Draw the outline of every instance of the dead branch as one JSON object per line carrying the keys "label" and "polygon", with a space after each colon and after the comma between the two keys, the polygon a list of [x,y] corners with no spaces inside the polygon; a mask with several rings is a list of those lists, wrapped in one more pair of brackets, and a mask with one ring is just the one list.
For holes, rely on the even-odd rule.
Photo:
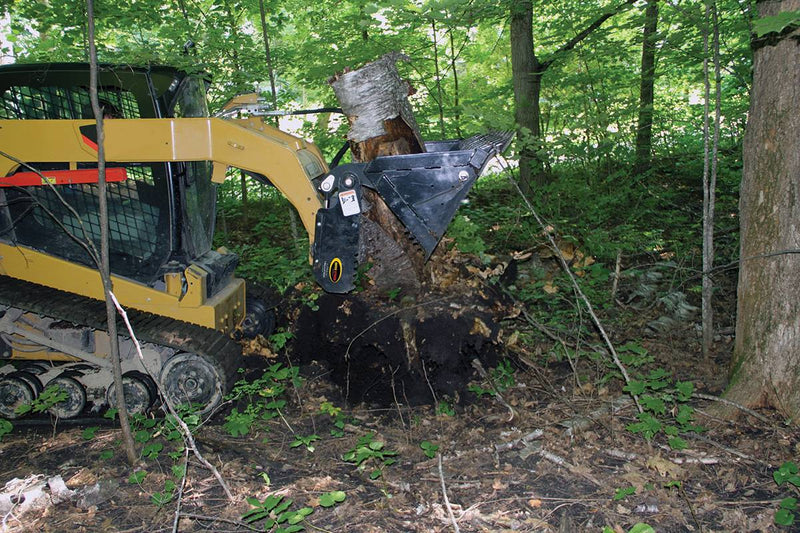
{"label": "dead branch", "polygon": [[184,460],[183,464],[184,466],[183,473],[178,491],[175,515],[173,525],[173,533],[178,533],[178,529],[181,513],[182,500],[188,474],[188,454],[189,450],[188,447],[184,447]]}
{"label": "dead branch", "polygon": [[759,420],[767,424],[772,425],[769,419],[750,409],[740,404],[724,398],[712,395],[694,392],[692,395],[698,398],[722,403],[734,407]]}
{"label": "dead branch", "polygon": [[[585,295],[579,285],[563,254],[553,238],[552,233],[544,223],[523,191],[514,177],[511,169],[507,166],[508,178],[516,189],[526,205],[529,211],[543,230],[554,253],[558,258],[563,271],[567,274],[580,300],[584,303],[591,318],[601,337],[606,345],[614,363],[620,371],[626,384],[629,385],[631,381],[626,368],[622,363],[602,324],[597,316],[591,303]],[[630,394],[634,401],[639,412],[644,412],[637,394]]]}
{"label": "dead branch", "polygon": [[[202,465],[211,472],[220,484],[229,500],[233,502],[234,498],[227,484],[220,474],[216,467],[206,460],[199,450],[190,429],[176,411],[171,399],[162,391],[160,387],[157,387],[160,395],[169,412],[174,418],[180,428],[188,448]],[[117,310],[120,314],[133,341],[138,355],[149,375],[150,371],[144,363],[144,357],[141,350],[141,346],[125,311],[119,303],[115,295],[109,291],[109,294]],[[159,383],[158,379],[151,375],[155,383]]]}
{"label": "dead branch", "polygon": [[447,511],[455,532],[460,533],[460,530],[457,523],[453,513],[451,505],[448,498],[447,493],[444,477],[442,465],[442,456],[440,453],[438,456],[438,466],[439,476],[441,483],[443,497]]}
{"label": "dead branch", "polygon": [[569,462],[565,459],[555,454],[544,449],[540,449],[538,453],[543,458],[557,465],[565,468],[574,474],[582,477],[588,480],[598,486],[603,486],[600,482],[588,473],[583,472],[577,467]]}

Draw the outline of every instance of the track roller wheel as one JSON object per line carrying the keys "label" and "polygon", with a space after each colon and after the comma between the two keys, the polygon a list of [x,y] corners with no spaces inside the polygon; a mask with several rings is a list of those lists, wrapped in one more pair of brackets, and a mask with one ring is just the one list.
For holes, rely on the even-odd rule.
{"label": "track roller wheel", "polygon": [[201,415],[206,414],[211,411],[221,402],[224,388],[220,370],[210,362],[197,355],[185,352],[176,354],[168,360],[162,368],[159,379],[162,389],[171,402],[175,405],[193,405],[197,404]]}
{"label": "track roller wheel", "polygon": [[36,372],[31,371],[28,367],[12,373],[8,376],[18,378],[26,382],[30,386],[34,393],[34,397],[37,397],[42,392],[43,388],[41,381],[37,376]]}
{"label": "track roller wheel", "polygon": [[83,411],[86,405],[86,392],[83,385],[75,378],[65,372],[47,383],[47,387],[57,387],[66,393],[66,398],[52,406],[48,411],[53,415],[59,418],[65,419],[74,418],[80,415]]}
{"label": "track roller wheel", "polygon": [[[151,378],[142,372],[136,371],[130,371],[123,374],[123,387],[125,398],[125,403],[128,413],[133,414],[143,414],[156,402],[158,392],[155,384]],[[112,382],[108,388],[106,394],[106,400],[110,407],[116,407],[117,403],[115,384]]]}
{"label": "track roller wheel", "polygon": [[15,419],[21,416],[16,411],[19,407],[33,402],[37,396],[38,391],[33,388],[29,381],[18,376],[19,372],[15,372],[6,376],[0,380],[0,417],[8,419]]}

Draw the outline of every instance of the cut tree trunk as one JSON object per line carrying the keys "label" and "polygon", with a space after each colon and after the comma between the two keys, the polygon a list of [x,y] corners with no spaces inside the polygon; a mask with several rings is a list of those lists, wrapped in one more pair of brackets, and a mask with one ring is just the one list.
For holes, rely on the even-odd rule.
{"label": "cut tree trunk", "polygon": [[408,98],[414,92],[409,83],[401,78],[396,67],[397,60],[408,60],[406,56],[396,53],[391,53],[354,71],[347,71],[334,77],[329,81],[344,112],[348,119],[350,127],[347,138],[350,143],[354,160],[358,162],[368,162],[381,155],[393,155],[425,152],[425,149]]}
{"label": "cut tree trunk", "polygon": [[[349,122],[350,128],[347,136],[355,162],[368,162],[380,156],[422,153],[426,149],[407,97],[414,92],[409,83],[401,78],[396,66],[397,60],[407,60],[406,55],[391,53],[356,70],[347,71],[328,80]],[[400,287],[406,293],[417,293],[423,284],[424,254],[420,247],[410,240],[403,225],[379,196],[370,189],[364,189],[364,198],[368,204],[365,214],[368,221],[363,224],[361,238],[364,261],[372,264],[369,275],[378,290],[386,292]]]}

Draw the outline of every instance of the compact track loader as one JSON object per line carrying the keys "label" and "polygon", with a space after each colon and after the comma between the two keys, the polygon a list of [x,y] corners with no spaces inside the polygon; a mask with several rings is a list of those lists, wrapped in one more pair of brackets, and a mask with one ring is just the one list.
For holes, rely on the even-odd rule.
{"label": "compact track loader", "polygon": [[[102,66],[98,77],[99,97],[104,108],[105,151],[107,163],[110,262],[115,295],[127,312],[144,354],[139,358],[128,333],[120,336],[127,408],[135,412],[145,411],[158,401],[156,383],[177,404],[196,404],[204,414],[212,410],[232,386],[241,361],[241,348],[230,336],[236,331],[251,337],[263,332],[267,320],[264,307],[246,300],[245,283],[233,275],[239,259],[224,249],[212,250],[215,211],[215,186],[224,180],[229,167],[236,167],[278,188],[295,207],[310,239],[310,259],[317,282],[328,292],[343,293],[353,289],[356,269],[363,256],[362,230],[363,187],[375,189],[429,257],[486,162],[509,144],[508,134],[489,134],[462,141],[427,142],[425,154],[380,157],[369,163],[340,165],[329,169],[317,147],[272,127],[259,117],[239,119],[209,118],[205,98],[206,80],[168,67],[133,68]],[[99,243],[97,130],[89,99],[89,68],[85,63],[0,66],[0,357],[8,363],[0,369],[0,417],[16,418],[19,406],[33,401],[47,385],[58,385],[66,397],[50,410],[65,419],[115,403],[102,287],[98,270],[86,248],[89,241]]]}

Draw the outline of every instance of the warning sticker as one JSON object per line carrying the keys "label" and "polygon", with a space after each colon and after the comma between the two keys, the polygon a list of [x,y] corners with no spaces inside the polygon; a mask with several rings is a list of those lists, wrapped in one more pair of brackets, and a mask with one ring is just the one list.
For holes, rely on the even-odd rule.
{"label": "warning sticker", "polygon": [[344,216],[350,216],[359,214],[361,212],[356,192],[355,190],[347,190],[339,193],[339,202]]}

